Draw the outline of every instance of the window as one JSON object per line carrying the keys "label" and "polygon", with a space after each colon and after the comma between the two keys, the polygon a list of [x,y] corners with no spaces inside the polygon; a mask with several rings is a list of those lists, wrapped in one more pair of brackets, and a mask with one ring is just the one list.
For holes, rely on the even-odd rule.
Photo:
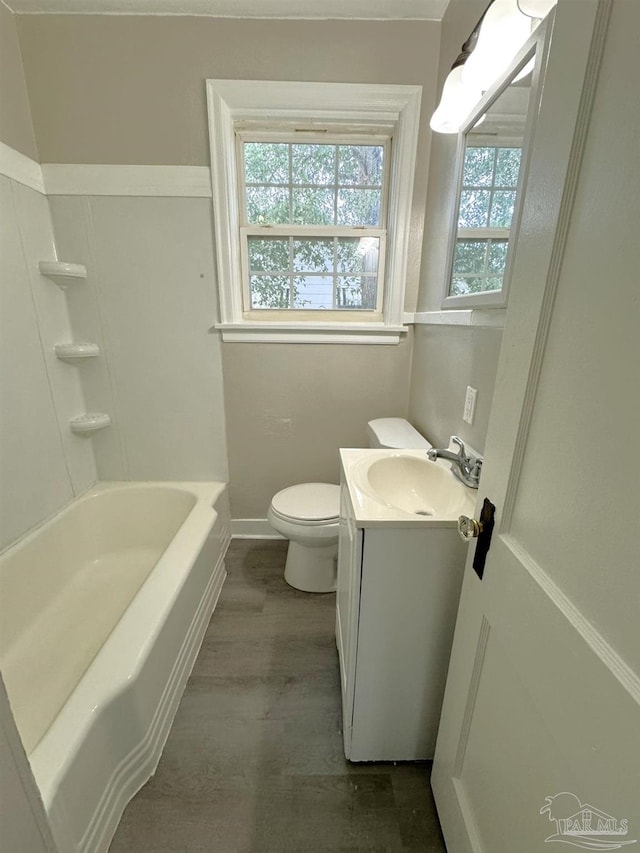
{"label": "window", "polygon": [[419,109],[420,87],[209,80],[207,84],[210,122],[214,215],[223,340],[326,341],[396,343],[403,330],[404,286]]}
{"label": "window", "polygon": [[522,151],[521,147],[476,146],[468,145],[465,151],[458,217],[458,228],[454,254],[450,294],[454,296],[502,290],[512,217],[514,212]]}
{"label": "window", "polygon": [[355,140],[345,137],[335,142],[313,141],[272,141],[265,135],[259,138],[240,134],[238,158],[244,188],[241,233],[245,312],[262,311],[381,311],[382,280],[385,236],[385,152],[390,140]]}

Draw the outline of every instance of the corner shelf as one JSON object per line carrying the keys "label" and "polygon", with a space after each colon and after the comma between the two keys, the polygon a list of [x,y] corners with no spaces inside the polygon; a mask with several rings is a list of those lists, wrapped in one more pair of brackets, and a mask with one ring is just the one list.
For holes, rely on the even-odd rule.
{"label": "corner shelf", "polygon": [[81,264],[68,263],[59,261],[39,261],[38,266],[39,272],[55,283],[64,290],[69,284],[78,283],[85,280],[87,276],[87,271],[85,266]]}
{"label": "corner shelf", "polygon": [[90,342],[70,343],[62,343],[54,345],[54,351],[57,358],[66,361],[75,361],[99,356],[100,352],[98,345]]}
{"label": "corner shelf", "polygon": [[103,413],[86,413],[74,418],[69,422],[71,430],[77,434],[88,434],[103,428],[109,426],[111,422],[110,415]]}

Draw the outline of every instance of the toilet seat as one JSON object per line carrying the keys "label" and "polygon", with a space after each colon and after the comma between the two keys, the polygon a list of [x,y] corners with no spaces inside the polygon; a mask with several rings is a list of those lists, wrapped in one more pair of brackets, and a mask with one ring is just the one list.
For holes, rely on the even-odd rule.
{"label": "toilet seat", "polygon": [[338,521],[340,510],[340,487],[334,484],[320,483],[304,483],[286,488],[277,493],[272,499],[271,510],[274,515],[286,521],[291,521],[306,526],[324,525]]}

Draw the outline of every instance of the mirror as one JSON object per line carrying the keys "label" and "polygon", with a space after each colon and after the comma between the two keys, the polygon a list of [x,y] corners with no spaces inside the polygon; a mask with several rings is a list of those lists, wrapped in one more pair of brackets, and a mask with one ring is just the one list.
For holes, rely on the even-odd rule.
{"label": "mirror", "polygon": [[516,58],[510,69],[494,87],[483,97],[458,136],[456,171],[456,199],[450,233],[448,270],[443,308],[482,306],[499,307],[506,305],[510,268],[525,183],[527,142],[530,136],[539,75],[535,60],[543,51],[539,48],[546,28],[541,26]]}

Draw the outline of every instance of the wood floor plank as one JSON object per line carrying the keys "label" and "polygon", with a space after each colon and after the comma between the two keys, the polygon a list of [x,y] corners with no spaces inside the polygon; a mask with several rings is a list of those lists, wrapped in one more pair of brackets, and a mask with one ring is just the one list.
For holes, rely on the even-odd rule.
{"label": "wood floor plank", "polygon": [[157,772],[129,804],[110,848],[110,853],[376,853],[414,850],[426,853],[446,853],[429,784],[430,764],[353,764],[345,760],[342,747],[340,681],[334,637],[335,596],[306,594],[288,587],[283,578],[287,542],[280,540],[233,540],[226,561],[228,577],[177,714]]}

